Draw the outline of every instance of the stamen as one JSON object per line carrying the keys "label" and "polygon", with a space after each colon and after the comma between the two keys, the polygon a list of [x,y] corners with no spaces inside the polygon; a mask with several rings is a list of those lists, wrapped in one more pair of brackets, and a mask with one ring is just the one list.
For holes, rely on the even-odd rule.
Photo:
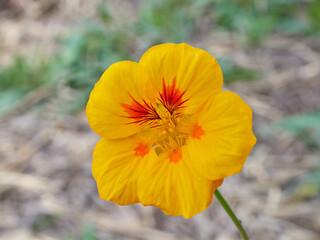
{"label": "stamen", "polygon": [[[189,124],[191,117],[190,115],[185,115],[183,110],[185,103],[190,99],[184,99],[185,91],[181,91],[177,86],[177,81],[175,76],[171,84],[166,85],[164,78],[162,84],[162,91],[159,93],[158,102],[149,103],[144,99],[138,101],[129,94],[132,101],[132,104],[121,104],[128,116],[123,116],[133,120],[127,124],[133,124],[144,125],[156,132],[154,136],[149,144],[157,155],[165,154],[169,157],[170,162],[177,163],[182,159],[182,149],[190,135],[190,129]],[[150,147],[149,147],[143,143],[139,143],[135,149],[135,156],[140,156],[142,157],[149,153]],[[205,133],[199,125],[199,131],[195,126],[195,134],[191,137],[199,137]]]}
{"label": "stamen", "polygon": [[137,147],[134,149],[135,153],[135,157],[136,156],[144,157],[147,153],[148,154],[150,149],[149,148],[148,146],[143,143],[139,143]]}
{"label": "stamen", "polygon": [[169,155],[170,162],[177,163],[182,159],[182,151],[180,150],[178,151],[174,150],[174,152]]}
{"label": "stamen", "polygon": [[194,131],[192,137],[196,139],[201,139],[201,136],[205,135],[205,133],[206,133],[200,125],[199,126],[197,122],[194,127]]}

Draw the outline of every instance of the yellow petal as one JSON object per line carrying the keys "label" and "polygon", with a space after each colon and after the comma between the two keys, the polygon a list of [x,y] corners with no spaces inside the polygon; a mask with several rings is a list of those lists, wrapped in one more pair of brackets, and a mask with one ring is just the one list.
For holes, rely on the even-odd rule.
{"label": "yellow petal", "polygon": [[189,138],[186,145],[186,150],[190,156],[192,166],[203,176],[211,180],[221,179],[240,172],[246,159],[252,148],[256,144],[256,139],[252,131],[252,113],[251,109],[237,94],[227,91],[223,91],[217,95],[209,97],[199,108],[195,114],[192,123],[194,126],[194,131],[193,138]]}
{"label": "yellow petal", "polygon": [[92,169],[93,177],[95,178],[99,192],[100,198],[105,200],[112,201],[119,205],[133,204],[139,202],[137,195],[137,180],[141,174],[141,170],[148,161],[150,159],[156,158],[156,154],[147,143],[140,139],[135,137],[130,137],[120,140],[118,139],[114,140],[103,138],[98,142],[94,150]]}
{"label": "yellow petal", "polygon": [[141,204],[145,206],[155,206],[161,209],[165,214],[177,216],[181,215],[187,218],[189,218],[199,213],[207,208],[211,203],[215,189],[222,184],[223,180],[214,181],[210,181],[199,175],[185,163],[189,161],[188,156],[182,155],[182,158],[177,161],[172,161],[163,153],[160,158],[156,159],[154,158],[149,161],[143,171],[138,183],[138,194]]}
{"label": "yellow petal", "polygon": [[125,61],[113,64],[107,69],[95,86],[90,96],[86,110],[89,123],[92,128],[98,135],[112,139],[130,136],[131,135],[139,131],[144,126],[137,124],[131,124],[135,119],[131,118],[124,106],[130,106],[133,102],[135,100],[143,104],[143,100],[149,103],[155,100],[155,93],[156,91],[149,79],[147,71],[137,63],[133,62]]}
{"label": "yellow petal", "polygon": [[163,79],[166,86],[172,86],[174,80],[176,80],[176,85],[180,92],[185,92],[182,100],[188,100],[184,105],[188,107],[199,104],[202,100],[210,94],[218,93],[222,89],[223,79],[222,72],[218,63],[209,53],[201,49],[195,48],[184,43],[176,44],[168,43],[155,46],[149,49],[141,58],[139,64],[143,65],[148,70],[151,80],[159,91],[161,92],[163,87]]}

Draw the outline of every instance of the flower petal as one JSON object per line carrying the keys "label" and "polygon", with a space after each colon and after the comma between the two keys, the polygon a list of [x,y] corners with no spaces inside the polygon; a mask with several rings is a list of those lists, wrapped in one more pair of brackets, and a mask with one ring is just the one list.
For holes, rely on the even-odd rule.
{"label": "flower petal", "polygon": [[149,49],[142,57],[138,63],[142,65],[148,70],[151,80],[160,93],[163,87],[163,79],[166,86],[172,86],[175,80],[177,88],[182,94],[185,90],[185,93],[182,100],[189,100],[184,104],[187,106],[192,106],[200,103],[204,97],[218,92],[222,89],[223,79],[222,72],[218,63],[209,53],[201,49],[195,48],[184,43],[178,44],[167,43],[155,46]]}
{"label": "flower petal", "polygon": [[190,154],[191,164],[201,175],[211,180],[221,179],[240,172],[246,159],[256,142],[256,139],[252,131],[252,113],[251,109],[237,94],[227,91],[223,91],[217,95],[209,97],[199,108],[195,114],[192,122],[195,127],[193,138],[189,138],[186,145],[186,151]]}
{"label": "flower petal", "polygon": [[124,205],[133,204],[139,202],[137,195],[137,179],[139,178],[142,169],[149,159],[152,159],[157,157],[155,153],[148,144],[144,143],[141,139],[134,137],[114,140],[103,138],[98,142],[94,150],[92,167],[93,177],[95,178],[99,192],[100,198],[105,200],[112,201],[119,205]]}
{"label": "flower petal", "polygon": [[92,128],[98,135],[112,139],[130,136],[131,135],[139,131],[143,126],[131,123],[135,120],[128,114],[128,110],[123,106],[129,106],[133,104],[134,100],[143,103],[143,99],[148,103],[155,100],[155,95],[156,91],[149,79],[147,71],[137,63],[133,62],[126,61],[112,64],[104,73],[96,84],[90,96],[86,110],[89,123]]}
{"label": "flower petal", "polygon": [[145,206],[155,206],[161,209],[165,214],[177,216],[182,214],[185,218],[189,218],[199,213],[207,208],[212,201],[213,195],[216,188],[222,184],[223,180],[214,181],[210,181],[202,177],[190,168],[185,162],[189,161],[188,156],[182,156],[181,160],[176,162],[171,160],[163,153],[160,158],[156,159],[154,158],[149,161],[144,169],[138,182],[138,194],[141,204]]}

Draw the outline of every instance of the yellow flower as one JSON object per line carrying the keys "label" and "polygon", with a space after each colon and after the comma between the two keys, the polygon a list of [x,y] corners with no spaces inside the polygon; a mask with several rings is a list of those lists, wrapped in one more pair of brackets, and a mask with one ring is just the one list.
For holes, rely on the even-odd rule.
{"label": "yellow flower", "polygon": [[108,68],[96,84],[90,96],[86,110],[89,123],[93,130],[102,137],[94,149],[92,170],[101,198],[122,205],[140,203],[145,206],[156,206],[168,215],[182,215],[189,218],[207,208],[211,203],[214,192],[222,183],[224,178],[240,172],[249,152],[256,142],[252,129],[252,113],[250,107],[237,95],[231,92],[221,90],[223,82],[222,72],[216,60],[206,51],[192,47],[186,44],[172,44],[168,43],[152,47],[142,57],[138,63],[127,61],[115,63]]}

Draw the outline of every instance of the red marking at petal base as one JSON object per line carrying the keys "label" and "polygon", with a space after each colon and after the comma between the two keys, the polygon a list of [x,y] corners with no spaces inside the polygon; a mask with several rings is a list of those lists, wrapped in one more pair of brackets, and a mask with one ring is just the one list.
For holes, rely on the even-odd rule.
{"label": "red marking at petal base", "polygon": [[176,152],[176,151],[174,152],[169,155],[170,161],[170,162],[177,163],[182,159],[182,151],[178,151]]}
{"label": "red marking at petal base", "polygon": [[150,149],[148,146],[143,143],[139,143],[137,147],[134,149],[135,153],[135,156],[139,156],[143,157],[147,154],[149,153]]}
{"label": "red marking at petal base", "polygon": [[172,85],[166,85],[163,77],[163,83],[162,90],[161,94],[159,91],[160,98],[159,99],[163,106],[171,113],[173,113],[174,110],[185,107],[182,105],[189,100],[188,99],[184,100],[182,99],[186,91],[180,91],[180,89],[176,87],[176,78],[175,76],[172,82]]}
{"label": "red marking at petal base", "polygon": [[161,119],[160,118],[158,114],[152,104],[148,104],[143,98],[143,103],[140,103],[136,100],[129,94],[130,98],[132,99],[132,103],[130,104],[131,105],[122,103],[120,104],[124,109],[124,111],[130,116],[124,116],[127,118],[133,119],[133,121],[129,123],[135,123],[140,125],[144,123],[151,123],[152,119],[153,120]]}
{"label": "red marking at petal base", "polygon": [[200,125],[199,126],[197,122],[194,127],[194,131],[192,137],[196,139],[201,139],[201,136],[205,135],[205,132]]}

